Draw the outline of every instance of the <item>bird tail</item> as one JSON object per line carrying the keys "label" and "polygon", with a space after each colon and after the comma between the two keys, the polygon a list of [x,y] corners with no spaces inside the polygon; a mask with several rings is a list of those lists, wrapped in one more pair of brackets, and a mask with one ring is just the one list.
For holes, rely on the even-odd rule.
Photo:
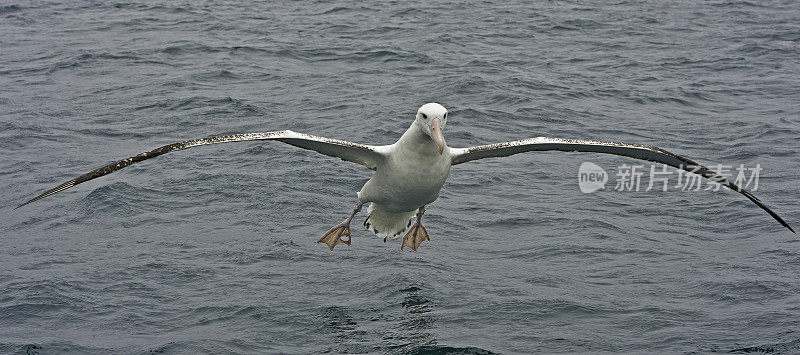
{"label": "bird tail", "polygon": [[369,215],[367,219],[365,220],[364,225],[368,230],[372,230],[376,234],[384,236],[384,242],[390,237],[396,237],[404,231],[410,224],[411,217],[413,217],[417,212],[417,210],[406,212],[397,213],[387,211],[381,208],[381,206],[375,203],[371,203],[367,211]]}

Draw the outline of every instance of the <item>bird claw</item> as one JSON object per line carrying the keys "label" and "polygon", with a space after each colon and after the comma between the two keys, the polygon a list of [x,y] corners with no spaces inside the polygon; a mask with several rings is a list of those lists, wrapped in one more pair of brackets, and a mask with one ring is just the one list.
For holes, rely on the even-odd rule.
{"label": "bird claw", "polygon": [[[342,223],[333,227],[326,232],[316,243],[325,243],[330,249],[332,251],[336,245],[341,244],[351,245],[350,232],[349,224]],[[348,238],[345,239],[341,238],[344,236]]]}
{"label": "bird claw", "polygon": [[401,246],[401,250],[406,246],[410,247],[413,251],[417,251],[418,248],[423,241],[430,241],[429,236],[425,228],[420,224],[415,224],[405,235]]}

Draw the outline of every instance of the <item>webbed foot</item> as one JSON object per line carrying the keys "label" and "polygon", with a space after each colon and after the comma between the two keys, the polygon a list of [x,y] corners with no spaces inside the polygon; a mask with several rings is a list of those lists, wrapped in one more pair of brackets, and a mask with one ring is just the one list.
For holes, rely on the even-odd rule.
{"label": "webbed foot", "polygon": [[316,243],[325,243],[329,248],[332,251],[336,245],[342,244],[351,245],[350,230],[350,223],[355,215],[357,213],[361,210],[362,202],[358,201],[350,215],[341,223],[328,230]]}
{"label": "webbed foot", "polygon": [[429,236],[425,228],[419,223],[415,223],[405,235],[402,242],[401,249],[405,247],[410,247],[413,251],[417,251],[418,248],[423,241],[430,241]]}
{"label": "webbed foot", "polygon": [[417,216],[416,220],[409,230],[405,235],[401,246],[401,250],[406,246],[410,247],[413,251],[417,251],[418,248],[423,241],[430,241],[429,236],[425,228],[422,226],[421,221],[423,215],[425,211],[425,206],[423,206],[418,209]]}
{"label": "webbed foot", "polygon": [[343,222],[333,227],[326,232],[316,243],[325,243],[330,249],[332,251],[336,245],[341,244],[351,245],[350,232],[349,223],[345,223]]}

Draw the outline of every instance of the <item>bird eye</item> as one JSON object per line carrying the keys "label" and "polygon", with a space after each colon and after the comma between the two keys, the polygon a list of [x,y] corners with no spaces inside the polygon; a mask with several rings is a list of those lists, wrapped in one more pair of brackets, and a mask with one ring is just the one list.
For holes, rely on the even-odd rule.
{"label": "bird eye", "polygon": [[443,116],[444,120],[445,119],[447,118],[447,114],[446,112]]}
{"label": "bird eye", "polygon": [[428,118],[426,114],[424,113],[422,113],[422,117],[425,119],[427,119]]}

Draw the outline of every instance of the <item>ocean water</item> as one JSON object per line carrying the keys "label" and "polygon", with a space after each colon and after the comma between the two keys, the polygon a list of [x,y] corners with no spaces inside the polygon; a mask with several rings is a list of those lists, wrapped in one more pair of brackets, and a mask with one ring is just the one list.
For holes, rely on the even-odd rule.
{"label": "ocean water", "polygon": [[[583,153],[539,152],[454,166],[438,201],[428,206],[424,223],[432,237],[417,252],[401,251],[399,238],[386,243],[360,227],[364,212],[354,222],[352,246],[329,249],[315,240],[348,214],[370,170],[276,142],[251,142],[198,147],[143,162],[19,209],[15,206],[58,184],[110,162],[169,143],[213,135],[286,129],[369,144],[391,144],[406,130],[419,106],[435,100],[451,110],[444,133],[449,146],[462,147],[540,136],[610,140],[655,145],[709,165],[762,167],[756,195],[796,228],[800,227],[797,180],[800,167],[800,7],[796,1],[595,1],[501,2],[475,1],[354,3],[347,1],[274,2],[200,1],[0,1],[0,302],[0,353],[401,353],[631,353],[800,352],[800,240],[739,194],[726,190],[617,191],[614,187],[618,165],[639,163],[627,158]],[[606,189],[584,195],[578,187],[578,167],[588,160],[608,170]]]}

